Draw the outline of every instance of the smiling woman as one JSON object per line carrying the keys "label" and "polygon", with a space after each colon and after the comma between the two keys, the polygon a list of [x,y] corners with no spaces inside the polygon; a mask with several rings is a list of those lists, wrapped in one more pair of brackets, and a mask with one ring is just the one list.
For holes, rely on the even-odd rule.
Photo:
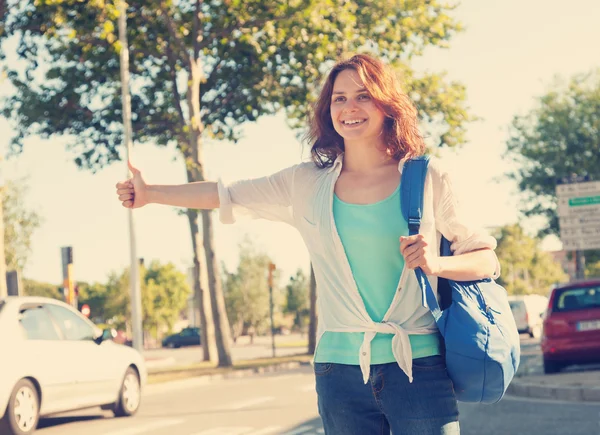
{"label": "smiling woman", "polygon": [[[312,151],[312,161],[298,164],[266,177],[238,181],[228,186],[220,182],[198,182],[175,186],[147,186],[138,170],[132,167],[133,178],[117,184],[117,194],[125,207],[135,208],[154,203],[204,209],[219,208],[221,222],[231,224],[241,215],[288,223],[298,230],[309,251],[319,294],[317,300],[319,316],[315,368],[318,405],[326,433],[336,435],[371,434],[413,435],[419,433],[452,435],[459,433],[457,400],[443,358],[444,346],[433,315],[422,302],[422,294],[413,270],[419,268],[428,276],[433,291],[437,293],[437,276],[458,280],[473,280],[499,275],[499,266],[494,253],[495,239],[466,225],[456,202],[449,176],[435,159],[431,160],[426,177],[420,234],[410,236],[400,205],[400,181],[405,161],[423,154],[425,147],[417,126],[417,110],[397,82],[392,70],[376,58],[366,55],[356,55],[335,65],[328,77],[315,106],[307,139]],[[439,242],[442,236],[452,242],[453,257],[439,258]]]}
{"label": "smiling woman", "polygon": [[340,62],[330,72],[317,101],[307,137],[307,142],[312,143],[312,154],[316,164],[322,167],[331,166],[337,157],[352,145],[353,139],[369,140],[381,149],[385,149],[388,155],[398,160],[403,157],[420,155],[424,152],[425,146],[418,128],[416,108],[408,96],[402,89],[395,75],[378,60],[366,55],[357,55],[347,60]]}

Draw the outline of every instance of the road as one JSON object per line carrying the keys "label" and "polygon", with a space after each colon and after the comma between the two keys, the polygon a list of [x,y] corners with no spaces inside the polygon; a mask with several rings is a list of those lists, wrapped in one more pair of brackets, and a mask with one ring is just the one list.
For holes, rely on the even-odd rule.
{"label": "road", "polygon": [[[38,434],[43,435],[76,435],[84,433],[88,435],[266,435],[270,434],[303,435],[322,434],[323,430],[317,412],[313,373],[309,366],[288,372],[260,375],[238,379],[228,379],[206,384],[200,378],[165,384],[150,385],[146,390],[141,410],[137,416],[127,419],[113,419],[110,413],[97,410],[76,413],[42,420]],[[557,402],[507,397],[498,404],[492,405],[459,404],[462,435],[510,435],[525,434],[562,435],[600,435],[600,404]],[[536,350],[540,345],[534,340],[523,339],[524,366],[536,367],[539,354]]]}

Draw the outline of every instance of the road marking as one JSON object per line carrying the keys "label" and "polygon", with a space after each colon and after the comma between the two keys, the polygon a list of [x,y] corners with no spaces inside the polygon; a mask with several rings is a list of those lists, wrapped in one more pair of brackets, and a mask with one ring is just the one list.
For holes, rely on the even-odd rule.
{"label": "road marking", "polygon": [[183,418],[174,420],[162,420],[154,421],[148,424],[141,426],[109,432],[109,435],[131,435],[144,434],[152,431],[157,429],[176,425],[184,422]]}
{"label": "road marking", "polygon": [[257,430],[247,434],[248,435],[266,435],[274,433],[279,432],[281,428],[280,426],[270,426],[265,428]]}
{"label": "road marking", "polygon": [[316,386],[314,383],[310,383],[312,384],[309,384],[299,388],[300,391],[305,392],[316,392]]}
{"label": "road marking", "polygon": [[303,434],[310,431],[314,429],[314,428],[315,427],[311,426],[303,425],[305,426],[301,426],[291,431],[286,432],[284,435],[296,435]]}
{"label": "road marking", "polygon": [[259,397],[252,399],[244,401],[231,404],[223,408],[230,410],[237,410],[253,406],[274,400],[274,397],[270,396],[266,396],[264,397]]}
{"label": "road marking", "polygon": [[246,434],[254,428],[251,427],[218,427],[214,428],[193,434],[194,435],[239,435]]}

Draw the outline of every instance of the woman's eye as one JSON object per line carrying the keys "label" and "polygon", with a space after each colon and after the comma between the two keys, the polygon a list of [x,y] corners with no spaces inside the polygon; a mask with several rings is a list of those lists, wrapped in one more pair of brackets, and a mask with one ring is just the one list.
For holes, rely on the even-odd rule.
{"label": "woman's eye", "polygon": [[336,97],[334,100],[334,102],[338,102],[343,101],[344,97]]}
{"label": "woman's eye", "polygon": [[359,100],[366,100],[370,99],[370,96],[367,94],[362,94],[359,96]]}

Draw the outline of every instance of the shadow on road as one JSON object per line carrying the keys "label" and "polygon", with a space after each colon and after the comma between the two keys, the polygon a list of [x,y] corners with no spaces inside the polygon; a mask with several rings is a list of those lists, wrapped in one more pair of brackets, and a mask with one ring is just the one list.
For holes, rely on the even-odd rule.
{"label": "shadow on road", "polygon": [[56,426],[79,422],[89,421],[102,419],[106,418],[102,415],[90,415],[86,416],[71,416],[49,417],[41,418],[37,427],[39,429],[48,428]]}
{"label": "shadow on road", "polygon": [[317,435],[324,434],[322,423],[320,418],[314,418],[316,419],[311,419],[297,425],[289,428],[285,431],[285,435]]}

